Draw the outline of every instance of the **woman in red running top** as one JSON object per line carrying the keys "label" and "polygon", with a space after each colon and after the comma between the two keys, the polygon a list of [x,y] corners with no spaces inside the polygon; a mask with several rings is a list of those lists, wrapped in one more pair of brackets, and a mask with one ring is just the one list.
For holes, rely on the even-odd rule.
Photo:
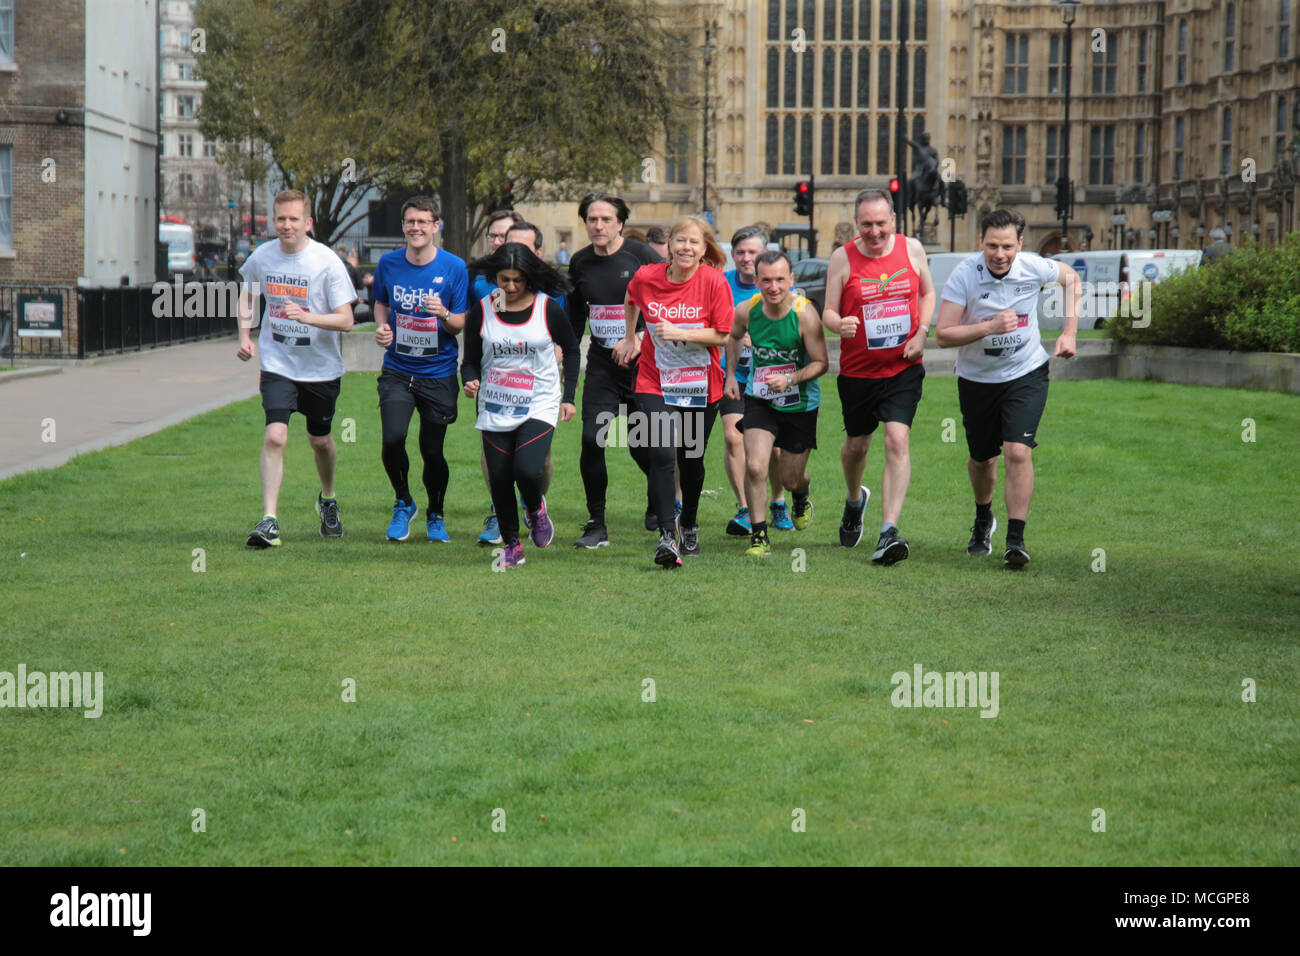
{"label": "woman in red running top", "polygon": [[[650,447],[650,489],[660,535],[654,562],[666,568],[680,567],[680,555],[699,555],[697,508],[705,476],[704,453],[722,396],[723,378],[718,353],[731,329],[734,312],[730,287],[721,270],[726,258],[707,223],[692,215],[678,220],[669,232],[669,263],[641,266],[627,287],[627,332],[613,352],[617,361],[626,366],[640,354],[635,391],[640,422],[629,421],[629,441],[646,440]],[[674,457],[680,474],[683,499],[679,530],[674,521]],[[635,333],[637,314],[644,314],[647,335],[640,341]]]}

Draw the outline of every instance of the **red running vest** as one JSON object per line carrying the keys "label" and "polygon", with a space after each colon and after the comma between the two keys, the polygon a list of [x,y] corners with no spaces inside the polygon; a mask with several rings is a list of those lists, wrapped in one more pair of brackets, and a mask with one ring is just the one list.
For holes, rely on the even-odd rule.
{"label": "red running vest", "polygon": [[907,361],[902,357],[906,341],[919,329],[919,277],[912,267],[907,251],[906,238],[895,234],[892,251],[881,257],[868,257],[859,252],[855,240],[845,245],[849,263],[849,276],[842,291],[839,311],[842,316],[853,316],[859,319],[859,328],[853,337],[840,339],[840,375],[856,378],[878,379],[893,377],[921,360]]}

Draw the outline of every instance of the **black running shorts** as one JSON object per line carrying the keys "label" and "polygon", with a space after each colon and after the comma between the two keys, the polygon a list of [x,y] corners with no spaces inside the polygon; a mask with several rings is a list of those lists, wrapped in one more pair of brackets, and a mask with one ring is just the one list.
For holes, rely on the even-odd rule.
{"label": "black running shorts", "polygon": [[288,424],[292,413],[297,412],[306,417],[308,435],[319,436],[329,435],[342,380],[298,382],[280,375],[262,370],[260,376],[260,389],[266,424],[279,423]]}
{"label": "black running shorts", "polygon": [[447,425],[456,421],[458,410],[459,381],[455,374],[441,378],[423,378],[413,377],[385,368],[379,375],[377,386],[380,407],[393,403],[395,409],[404,410],[405,420],[409,421],[410,409],[418,409],[422,418],[438,424]]}
{"label": "black running shorts", "polygon": [[752,429],[768,431],[775,436],[774,446],[786,452],[797,454],[817,448],[817,428],[818,408],[800,412],[777,411],[768,401],[747,395],[744,400],[745,406],[744,416],[738,426],[741,431]]}
{"label": "black running shorts", "polygon": [[960,404],[970,457],[977,462],[983,462],[999,456],[1004,442],[1016,442],[1036,448],[1035,436],[1047,399],[1049,379],[1048,362],[1044,364],[1016,379],[1003,383],[981,383],[959,378],[958,385]]}
{"label": "black running shorts", "polygon": [[875,379],[850,377],[841,374],[837,378],[837,386],[841,403],[845,429],[850,438],[873,433],[880,422],[898,422],[911,427],[922,393],[922,385],[925,374],[923,365],[919,362],[889,378]]}

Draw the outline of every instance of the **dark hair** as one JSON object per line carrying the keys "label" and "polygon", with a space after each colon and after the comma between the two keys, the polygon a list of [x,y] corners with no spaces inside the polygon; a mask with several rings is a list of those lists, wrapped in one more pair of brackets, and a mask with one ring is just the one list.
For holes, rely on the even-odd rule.
{"label": "dark hair", "polygon": [[867,188],[858,193],[854,203],[854,217],[856,218],[860,206],[865,202],[883,201],[889,205],[891,214],[892,215],[894,211],[893,198],[887,191],[877,188]]}
{"label": "dark hair", "polygon": [[534,235],[534,251],[540,251],[543,243],[543,235],[541,229],[534,224],[525,220],[519,219],[511,226],[509,231],[532,231]]}
{"label": "dark hair", "polygon": [[580,218],[585,221],[587,217],[590,206],[597,202],[603,202],[611,205],[614,209],[620,223],[625,224],[630,214],[630,207],[622,198],[601,192],[592,192],[581,199],[578,211]]}
{"label": "dark hair", "polygon": [[513,210],[497,210],[488,215],[487,228],[499,221],[503,219],[510,219],[512,223],[517,223],[522,220],[522,216]]}
{"label": "dark hair", "polygon": [[441,218],[440,204],[436,198],[421,195],[412,197],[405,201],[401,208],[399,218],[404,219],[408,209],[413,209],[430,213],[435,221]]}
{"label": "dark hair", "polygon": [[645,237],[645,241],[655,243],[666,244],[669,238],[667,227],[656,225],[646,230]]}
{"label": "dark hair", "polygon": [[764,248],[768,242],[766,230],[762,227],[757,225],[749,225],[740,228],[732,235],[730,243],[733,249],[741,242],[751,238],[759,238]]}
{"label": "dark hair", "polygon": [[980,219],[979,230],[981,237],[990,229],[1001,229],[1014,225],[1017,238],[1021,238],[1026,225],[1026,221],[1023,215],[1014,210],[1004,209],[997,209],[986,214]]}
{"label": "dark hair", "polygon": [[785,262],[792,272],[793,268],[792,263],[787,253],[783,250],[766,250],[757,257],[755,265],[755,271],[759,265],[770,264],[774,264],[781,261]]}
{"label": "dark hair", "polygon": [[543,261],[525,244],[514,242],[507,242],[489,255],[475,259],[469,265],[470,269],[494,283],[499,272],[507,269],[519,271],[524,278],[526,287],[531,291],[540,291],[552,296],[565,295],[573,289],[566,275]]}

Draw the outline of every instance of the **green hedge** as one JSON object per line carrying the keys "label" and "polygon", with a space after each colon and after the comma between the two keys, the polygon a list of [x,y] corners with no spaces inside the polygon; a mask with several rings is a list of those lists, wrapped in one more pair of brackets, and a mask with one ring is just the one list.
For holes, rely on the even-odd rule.
{"label": "green hedge", "polygon": [[1153,286],[1147,328],[1133,329],[1131,317],[1114,317],[1105,325],[1111,337],[1121,342],[1243,351],[1268,351],[1300,353],[1300,233],[1293,233],[1275,248],[1248,245],[1206,266],[1188,270]]}

